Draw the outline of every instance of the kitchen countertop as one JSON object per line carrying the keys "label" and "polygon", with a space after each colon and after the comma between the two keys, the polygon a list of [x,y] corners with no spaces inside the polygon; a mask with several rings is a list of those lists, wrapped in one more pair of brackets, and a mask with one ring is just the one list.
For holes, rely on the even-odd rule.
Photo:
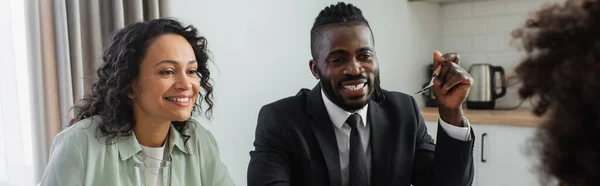
{"label": "kitchen countertop", "polygon": [[[537,127],[540,119],[533,114],[530,109],[501,110],[474,110],[464,109],[464,116],[468,119],[471,124],[476,125],[497,125],[510,126],[533,127]],[[432,122],[436,122],[439,116],[437,107],[424,107],[419,109],[425,121]]]}

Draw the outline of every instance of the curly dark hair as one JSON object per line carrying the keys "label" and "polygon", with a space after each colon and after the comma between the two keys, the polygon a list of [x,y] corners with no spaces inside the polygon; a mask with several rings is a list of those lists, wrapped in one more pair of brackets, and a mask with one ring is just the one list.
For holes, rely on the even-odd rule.
{"label": "curly dark hair", "polygon": [[543,118],[534,138],[531,142],[531,148],[540,159],[538,167],[541,182],[545,185],[555,181],[571,186],[585,186],[600,185],[600,143],[598,137],[600,130],[600,56],[600,0],[569,0],[564,3],[548,5],[537,12],[525,22],[524,26],[513,31],[513,38],[519,43],[519,47],[527,53],[522,62],[515,70],[523,84],[519,91],[521,98],[534,98],[538,100],[533,110],[536,115]]}
{"label": "curly dark hair", "polygon": [[[74,106],[75,116],[70,123],[72,125],[81,120],[94,116],[102,116],[98,127],[101,137],[107,136],[106,142],[110,144],[115,137],[130,136],[136,123],[133,113],[132,101],[127,94],[132,90],[131,83],[138,76],[141,63],[148,47],[158,36],[165,34],[176,34],[185,38],[193,48],[198,65],[198,75],[200,79],[200,85],[202,89],[199,94],[200,100],[205,102],[209,106],[204,113],[208,119],[212,114],[213,103],[212,98],[213,87],[210,81],[210,73],[208,67],[209,56],[205,37],[198,35],[197,29],[192,26],[185,26],[177,20],[166,18],[162,18],[129,25],[115,33],[103,55],[103,64],[97,71],[97,80],[93,83],[91,93],[87,95]],[[171,121],[175,128],[181,132],[187,127],[187,121]],[[202,110],[201,105],[197,102],[192,110],[192,114],[197,110]]]}

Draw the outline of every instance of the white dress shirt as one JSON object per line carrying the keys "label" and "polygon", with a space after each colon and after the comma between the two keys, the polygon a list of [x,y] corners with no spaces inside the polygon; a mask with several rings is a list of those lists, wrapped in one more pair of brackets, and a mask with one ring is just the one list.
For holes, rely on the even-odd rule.
{"label": "white dress shirt", "polygon": [[[350,115],[353,114],[341,108],[329,100],[323,91],[321,91],[325,106],[329,116],[333,124],[338,148],[341,168],[342,184],[344,186],[349,186],[349,142],[351,127],[345,122]],[[362,118],[363,125],[357,126],[362,142],[362,144],[366,154],[365,156],[367,165],[367,174],[369,179],[371,176],[371,149],[369,141],[370,139],[370,126],[368,123],[368,105],[365,105],[363,108],[354,112],[359,114]],[[464,122],[465,127],[457,127],[449,124],[438,118],[439,123],[449,136],[456,139],[464,141],[470,140],[470,124],[465,117]]]}

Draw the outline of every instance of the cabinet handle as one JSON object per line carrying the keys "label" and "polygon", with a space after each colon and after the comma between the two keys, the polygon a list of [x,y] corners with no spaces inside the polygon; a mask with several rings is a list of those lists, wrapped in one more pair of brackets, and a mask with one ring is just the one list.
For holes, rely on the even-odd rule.
{"label": "cabinet handle", "polygon": [[484,150],[485,138],[487,135],[487,133],[483,133],[481,136],[481,155],[480,153],[481,157],[481,162],[485,162],[484,163],[488,161],[485,159],[484,158]]}

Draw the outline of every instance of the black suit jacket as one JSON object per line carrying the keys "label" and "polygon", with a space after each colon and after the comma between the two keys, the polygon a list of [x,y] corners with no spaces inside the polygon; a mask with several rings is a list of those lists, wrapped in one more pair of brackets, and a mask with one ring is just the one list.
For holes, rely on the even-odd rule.
{"label": "black suit jacket", "polygon": [[[309,186],[341,186],[341,170],[337,144],[333,125],[324,105],[320,87],[318,84],[313,90],[303,89],[295,96],[282,99],[262,107],[259,113],[254,144],[255,150],[250,152],[251,159],[249,164],[247,180],[249,186],[278,185]],[[424,121],[413,98],[407,94],[383,91],[387,99],[380,102],[370,101],[368,111],[369,124],[371,128],[370,142],[371,148],[371,186],[407,186],[411,184],[415,186],[464,186],[471,185],[474,176],[472,152],[474,135],[471,141],[461,141],[448,136],[444,130],[438,130],[437,139],[437,146],[428,134]]]}

